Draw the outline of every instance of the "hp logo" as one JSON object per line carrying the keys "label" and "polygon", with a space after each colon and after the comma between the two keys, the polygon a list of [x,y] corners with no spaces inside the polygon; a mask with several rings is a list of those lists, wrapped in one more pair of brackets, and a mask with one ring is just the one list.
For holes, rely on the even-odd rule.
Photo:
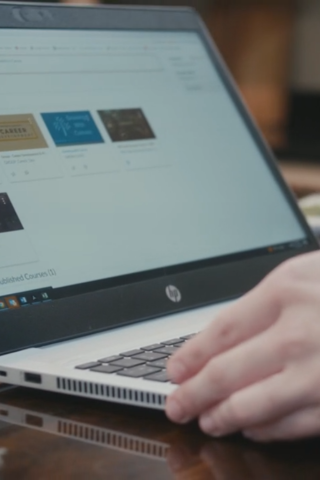
{"label": "hp logo", "polygon": [[170,285],[166,287],[165,291],[167,296],[171,301],[175,303],[179,303],[181,301],[182,297],[181,293],[178,288],[172,285]]}

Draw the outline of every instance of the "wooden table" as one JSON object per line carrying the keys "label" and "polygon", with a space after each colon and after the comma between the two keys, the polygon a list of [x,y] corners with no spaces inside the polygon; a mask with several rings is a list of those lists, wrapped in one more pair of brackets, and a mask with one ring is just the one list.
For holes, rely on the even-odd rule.
{"label": "wooden table", "polygon": [[315,480],[320,478],[320,441],[315,440],[306,442],[290,444],[257,445],[237,436],[222,440],[215,440],[201,433],[196,424],[182,427],[171,424],[161,412],[116,405],[108,403],[19,388],[13,388],[0,392],[0,480],[34,479],[39,480],[94,480],[98,479],[119,480],[162,480],[166,479],[191,480]]}

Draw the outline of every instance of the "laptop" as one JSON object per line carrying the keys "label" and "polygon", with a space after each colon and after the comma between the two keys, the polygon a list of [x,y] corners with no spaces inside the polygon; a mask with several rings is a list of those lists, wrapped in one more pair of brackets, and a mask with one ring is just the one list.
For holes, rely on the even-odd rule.
{"label": "laptop", "polygon": [[176,387],[166,374],[166,362],[183,344],[213,321],[217,313],[255,286],[267,274],[285,260],[319,247],[279,172],[271,154],[241,100],[235,86],[200,17],[190,8],[40,6],[33,4],[0,4],[0,343],[0,380],[10,384],[164,410],[166,398]]}

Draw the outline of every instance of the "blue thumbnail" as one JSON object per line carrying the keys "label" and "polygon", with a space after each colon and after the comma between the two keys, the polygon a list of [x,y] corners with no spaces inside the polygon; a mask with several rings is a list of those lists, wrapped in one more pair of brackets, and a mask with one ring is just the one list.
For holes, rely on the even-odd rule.
{"label": "blue thumbnail", "polygon": [[41,114],[44,121],[50,133],[53,140],[57,147],[86,144],[103,143],[104,141],[89,111],[80,111],[78,112],[69,112],[47,113]]}

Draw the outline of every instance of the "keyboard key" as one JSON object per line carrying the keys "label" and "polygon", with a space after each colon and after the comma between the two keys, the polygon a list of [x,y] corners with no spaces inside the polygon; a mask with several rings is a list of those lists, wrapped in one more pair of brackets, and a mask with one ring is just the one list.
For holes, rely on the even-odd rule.
{"label": "keyboard key", "polygon": [[141,365],[134,368],[131,368],[127,370],[122,370],[119,374],[119,375],[124,376],[136,378],[143,377],[146,375],[153,374],[160,372],[160,369],[155,368],[145,365]]}
{"label": "keyboard key", "polygon": [[129,352],[120,353],[121,356],[126,357],[131,357],[144,352],[140,349],[134,349],[136,350],[127,351]]}
{"label": "keyboard key", "polygon": [[134,359],[138,359],[143,360],[146,362],[151,362],[165,357],[166,355],[162,353],[149,352],[147,351],[135,356],[134,355]]}
{"label": "keyboard key", "polygon": [[101,373],[110,374],[118,372],[122,370],[121,367],[114,366],[108,365],[100,365],[100,366],[93,368],[89,371],[97,372]]}
{"label": "keyboard key", "polygon": [[122,358],[119,360],[117,360],[111,363],[110,365],[116,366],[124,368],[132,368],[145,363],[145,362],[141,360],[137,360],[129,358]]}
{"label": "keyboard key", "polygon": [[198,334],[194,333],[192,334],[186,335],[181,337],[181,339],[186,340],[188,340],[192,338]]}
{"label": "keyboard key", "polygon": [[170,381],[168,377],[167,372],[164,370],[157,373],[148,375],[149,376],[145,376],[144,379],[147,380],[159,382],[166,382]]}
{"label": "keyboard key", "polygon": [[123,358],[119,355],[115,355],[107,357],[97,360],[100,362],[103,363],[109,363],[117,360],[121,360]]}
{"label": "keyboard key", "polygon": [[179,350],[179,347],[171,346],[163,346],[160,348],[158,348],[154,351],[156,352],[163,353],[167,355],[171,355],[175,353]]}
{"label": "keyboard key", "polygon": [[153,361],[148,363],[148,365],[155,367],[161,368],[162,369],[166,368],[166,364],[167,364],[168,357],[166,357],[159,360]]}
{"label": "keyboard key", "polygon": [[142,347],[140,348],[143,350],[148,351],[152,351],[156,349],[161,347],[162,345],[159,343],[155,344],[153,344],[148,346]]}
{"label": "keyboard key", "polygon": [[166,345],[169,346],[179,344],[183,344],[184,342],[181,338],[178,338],[174,339],[161,342],[162,345]]}
{"label": "keyboard key", "polygon": [[98,362],[89,362],[81,365],[79,365],[74,368],[82,370],[90,369],[96,367],[97,367],[101,364]]}
{"label": "keyboard key", "polygon": [[180,340],[182,341],[171,346],[178,348],[183,347],[181,346],[185,345],[186,341],[185,340]]}

